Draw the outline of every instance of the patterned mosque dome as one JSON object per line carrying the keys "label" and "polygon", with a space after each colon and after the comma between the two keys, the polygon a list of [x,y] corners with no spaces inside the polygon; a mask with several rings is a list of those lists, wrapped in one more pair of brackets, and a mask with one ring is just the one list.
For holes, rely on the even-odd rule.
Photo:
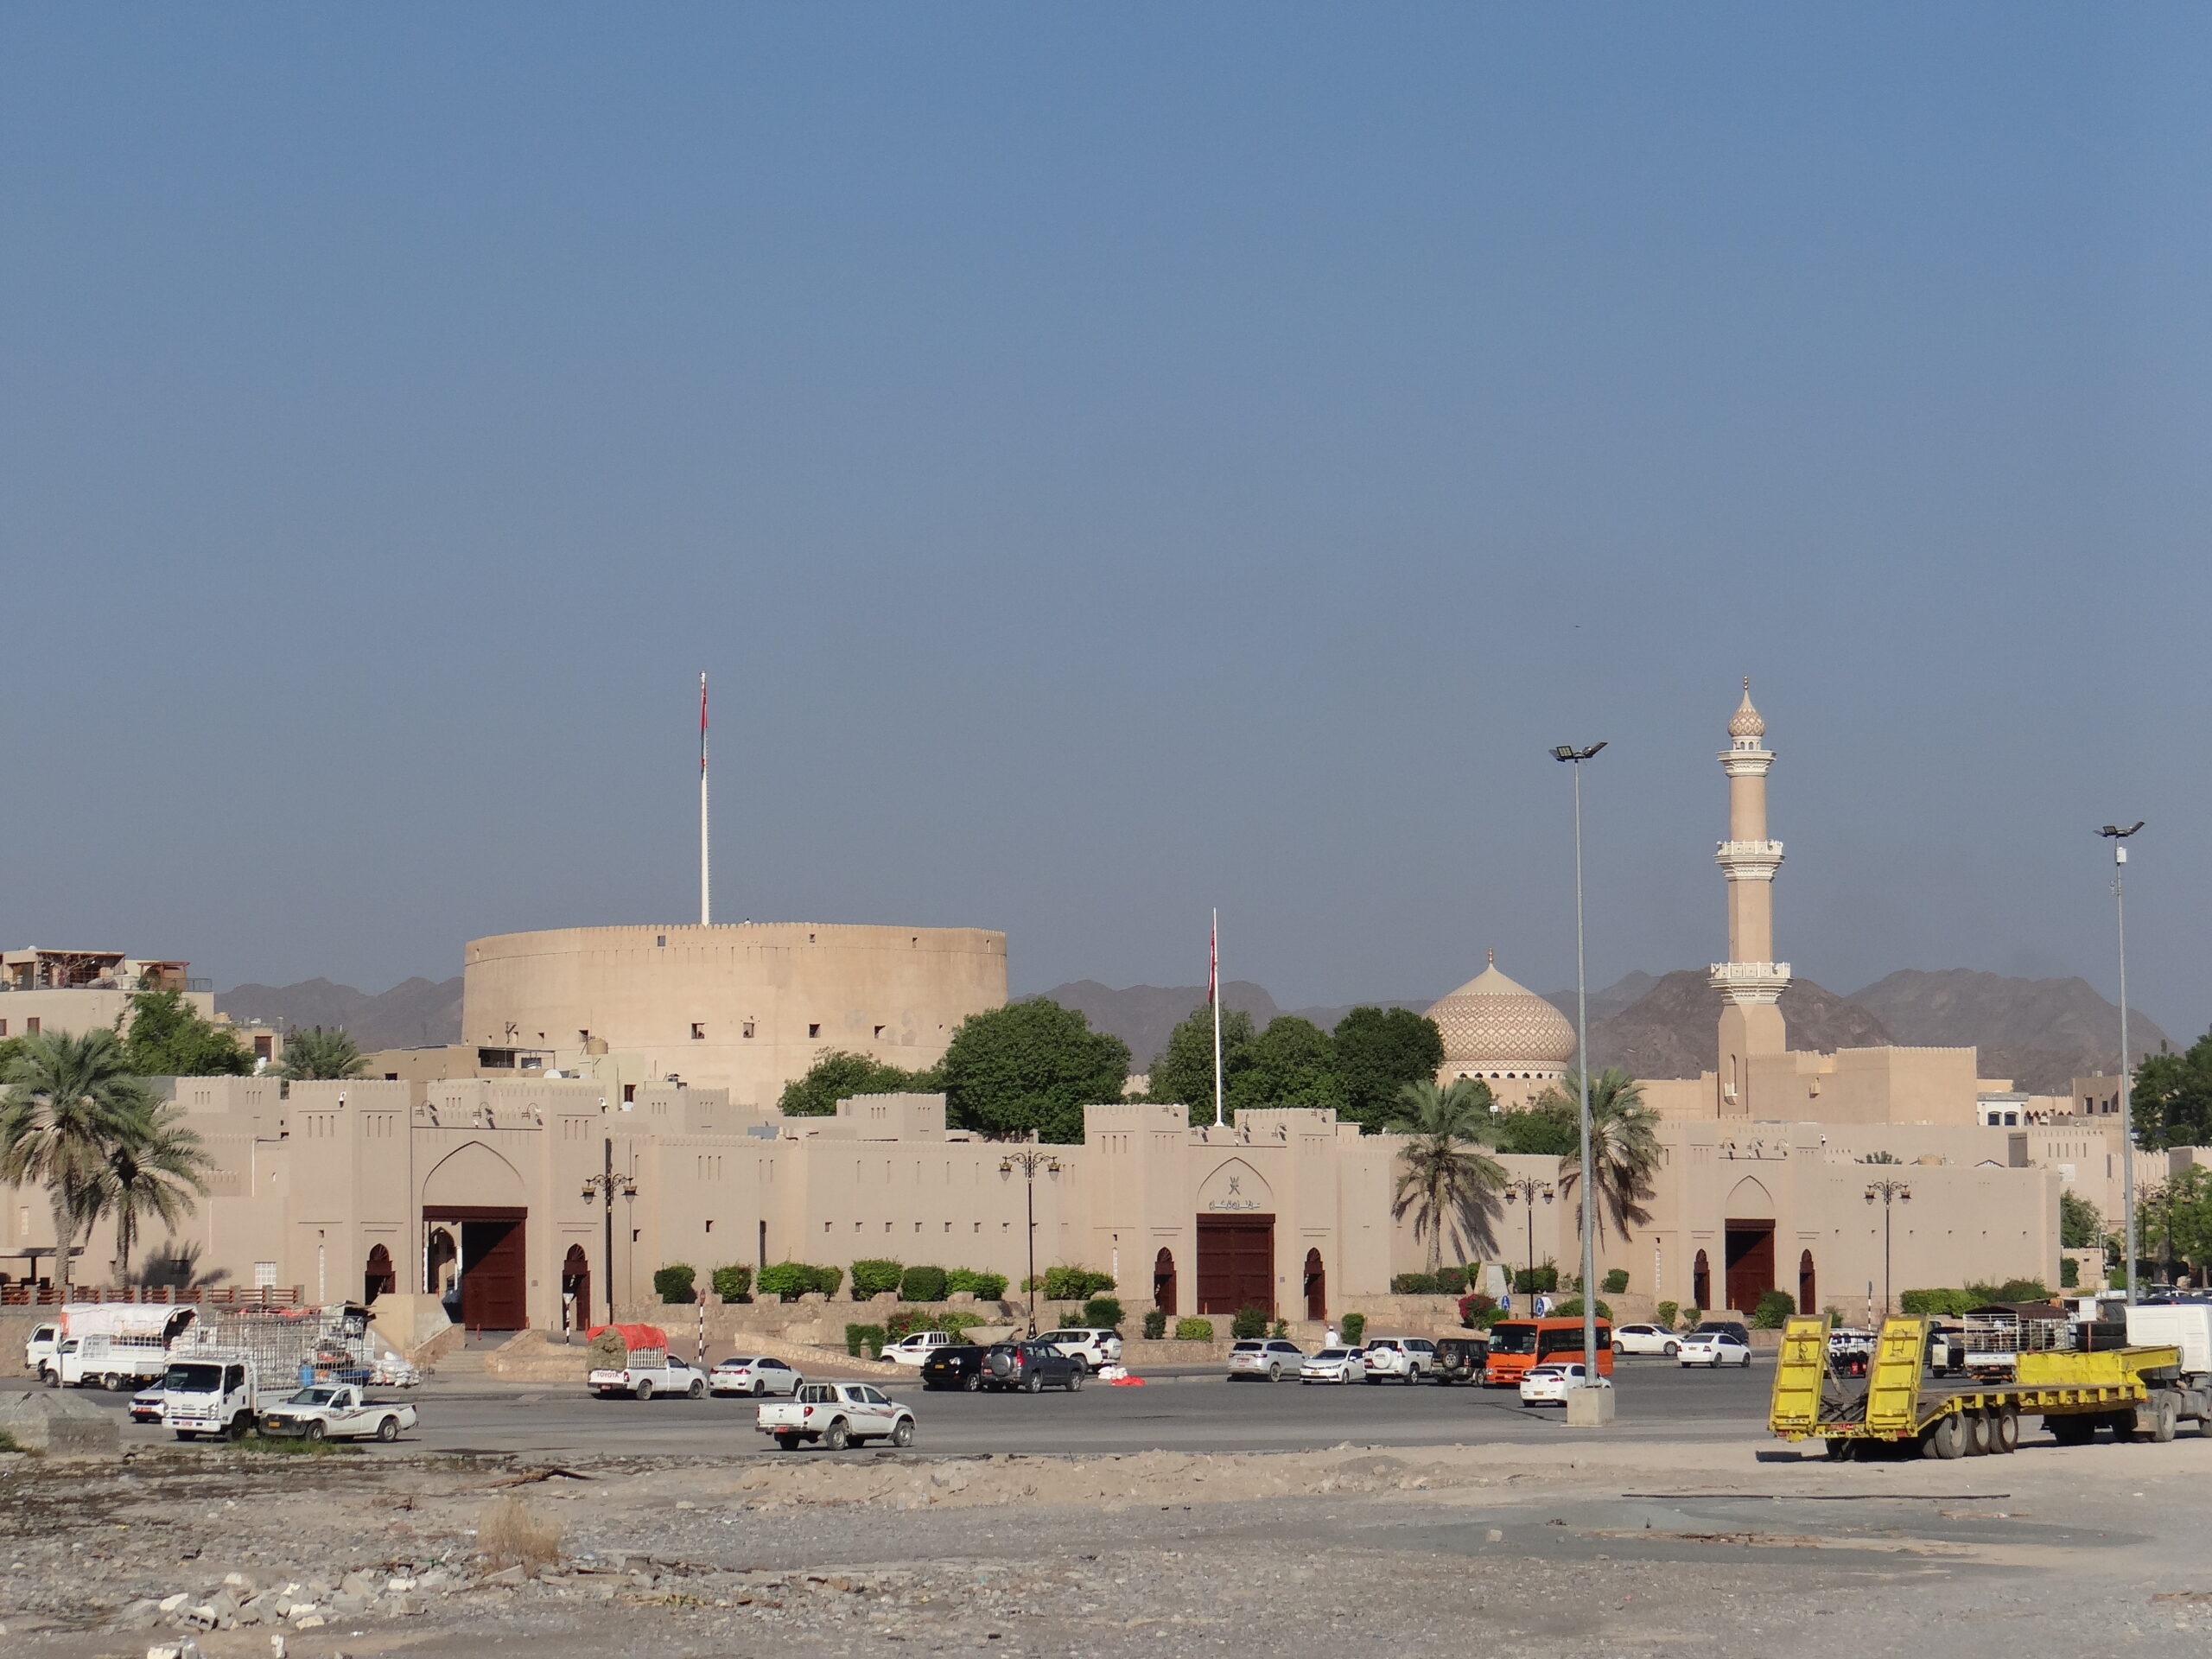
{"label": "patterned mosque dome", "polygon": [[1554,1006],[1497,970],[1493,952],[1484,972],[1433,1004],[1427,1012],[1440,1031],[1446,1056],[1440,1077],[1556,1077],[1574,1058],[1577,1044],[1573,1025]]}
{"label": "patterned mosque dome", "polygon": [[1738,708],[1729,722],[1728,730],[1732,737],[1741,739],[1763,737],[1766,730],[1765,722],[1753,704],[1750,696],[1750,681],[1747,676],[1744,681],[1744,694]]}

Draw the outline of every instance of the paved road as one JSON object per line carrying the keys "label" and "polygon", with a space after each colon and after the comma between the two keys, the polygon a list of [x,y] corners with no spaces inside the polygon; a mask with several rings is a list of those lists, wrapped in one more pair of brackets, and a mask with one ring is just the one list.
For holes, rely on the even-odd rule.
{"label": "paved road", "polygon": [[[1397,1385],[1336,1387],[1236,1382],[1212,1375],[1160,1377],[1141,1389],[1091,1383],[1077,1395],[932,1394],[911,1384],[888,1390],[917,1409],[919,1451],[1103,1453],[1146,1451],[1271,1451],[1323,1448],[1343,1443],[1395,1446],[1497,1442],[1570,1442],[1588,1432],[1567,1429],[1557,1408],[1523,1408],[1514,1390]],[[781,1455],[753,1427],[753,1402],[741,1400],[601,1401],[571,1388],[509,1390],[456,1380],[412,1392],[423,1421],[403,1447],[544,1455]],[[1760,1430],[1771,1384],[1771,1364],[1760,1363],[1747,1371],[1691,1371],[1660,1360],[1623,1360],[1617,1376],[1618,1423],[1610,1438],[1678,1441],[1736,1440]],[[125,1425],[126,1442],[167,1443],[166,1432]],[[87,1392],[79,1397],[120,1411],[125,1397]]]}

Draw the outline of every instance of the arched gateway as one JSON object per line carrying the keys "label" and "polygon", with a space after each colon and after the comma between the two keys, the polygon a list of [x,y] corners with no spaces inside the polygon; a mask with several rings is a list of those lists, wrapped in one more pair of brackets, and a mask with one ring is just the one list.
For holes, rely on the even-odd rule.
{"label": "arched gateway", "polygon": [[528,1325],[526,1232],[526,1190],[519,1174],[504,1157],[480,1141],[468,1141],[454,1149],[432,1170],[423,1184],[421,1217],[426,1231],[426,1261],[430,1251],[432,1232],[458,1232],[458,1321],[471,1330],[517,1331]]}

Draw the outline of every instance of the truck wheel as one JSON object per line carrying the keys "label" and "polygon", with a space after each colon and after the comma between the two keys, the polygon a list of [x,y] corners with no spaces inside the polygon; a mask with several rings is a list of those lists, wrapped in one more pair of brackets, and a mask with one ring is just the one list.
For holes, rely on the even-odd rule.
{"label": "truck wheel", "polygon": [[845,1420],[839,1418],[830,1423],[823,1436],[823,1445],[831,1451],[845,1450],[850,1443],[849,1429]]}
{"label": "truck wheel", "polygon": [[2019,1439],[2019,1416],[2016,1408],[2005,1407],[1997,1409],[1991,1420],[1991,1440],[1989,1450],[1993,1454],[2009,1454],[2017,1451]]}
{"label": "truck wheel", "polygon": [[773,1437],[779,1448],[785,1451],[798,1449],[801,1443],[801,1436],[796,1433],[778,1432]]}
{"label": "truck wheel", "polygon": [[2044,1426],[2057,1443],[2063,1446],[2082,1446],[2088,1444],[2094,1436],[2098,1419],[2088,1414],[2067,1414],[2044,1416]]}
{"label": "truck wheel", "polygon": [[1947,1414],[1923,1433],[1920,1443],[1923,1458],[1946,1460],[1957,1459],[1965,1454],[1967,1443],[1966,1424],[1961,1413],[1954,1411]]}
{"label": "truck wheel", "polygon": [[634,1397],[640,1402],[649,1401],[653,1397],[654,1387],[651,1380],[640,1378],[634,1388]]}
{"label": "truck wheel", "polygon": [[1858,1448],[1858,1442],[1847,1438],[1828,1438],[1823,1441],[1825,1455],[1828,1460],[1840,1462],[1853,1460]]}
{"label": "truck wheel", "polygon": [[193,1441],[198,1438],[196,1431],[177,1430],[175,1433],[175,1438],[179,1441]]}
{"label": "truck wheel", "polygon": [[1990,1424],[1988,1415],[1981,1410],[1974,1409],[1961,1413],[1964,1456],[1978,1457],[1988,1454],[1990,1449]]}
{"label": "truck wheel", "polygon": [[399,1425],[397,1417],[387,1415],[379,1421],[376,1436],[380,1442],[388,1443],[395,1442],[399,1435]]}
{"label": "truck wheel", "polygon": [[687,1392],[687,1397],[692,1400],[697,1400],[702,1398],[705,1393],[704,1381],[695,1378],[689,1386]]}
{"label": "truck wheel", "polygon": [[[256,1427],[255,1421],[250,1414],[241,1414],[231,1421],[225,1432],[225,1437],[232,1441],[242,1441],[253,1433]],[[311,1425],[311,1430],[319,1430],[321,1425]],[[312,1438],[320,1439],[321,1433],[312,1433]]]}
{"label": "truck wheel", "polygon": [[57,1370],[48,1369],[41,1370],[41,1375],[43,1385],[49,1389],[57,1389],[60,1385],[60,1377]]}
{"label": "truck wheel", "polygon": [[2171,1390],[2161,1389],[2153,1393],[2147,1403],[2152,1416],[2147,1433],[2149,1439],[2155,1443],[2168,1443],[2175,1438],[2178,1419],[2178,1403]]}
{"label": "truck wheel", "polygon": [[901,1417],[896,1423],[890,1437],[893,1445],[900,1447],[911,1446],[914,1440],[915,1427],[913,1420],[909,1417]]}
{"label": "truck wheel", "polygon": [[321,1421],[310,1421],[306,1426],[304,1433],[307,1439],[314,1442],[320,1442],[327,1438],[327,1427]]}

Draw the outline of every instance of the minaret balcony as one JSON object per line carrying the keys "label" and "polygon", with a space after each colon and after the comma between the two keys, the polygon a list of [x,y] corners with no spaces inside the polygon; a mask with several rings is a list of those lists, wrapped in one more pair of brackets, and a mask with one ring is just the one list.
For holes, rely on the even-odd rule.
{"label": "minaret balcony", "polygon": [[1783,844],[1777,841],[1726,841],[1717,843],[1716,860],[1729,879],[1771,880],[1783,856]]}
{"label": "minaret balcony", "polygon": [[1791,982],[1791,965],[1787,963],[1732,962],[1709,965],[1709,983],[1730,1002],[1738,1004],[1775,1003]]}

